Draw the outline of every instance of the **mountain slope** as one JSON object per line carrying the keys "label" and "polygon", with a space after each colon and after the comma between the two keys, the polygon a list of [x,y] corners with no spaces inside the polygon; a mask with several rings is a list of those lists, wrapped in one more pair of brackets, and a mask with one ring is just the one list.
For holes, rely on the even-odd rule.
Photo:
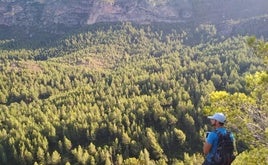
{"label": "mountain slope", "polygon": [[141,23],[160,22],[192,22],[192,21],[200,23],[204,22],[219,23],[229,20],[236,20],[260,16],[267,14],[268,1],[264,0],[185,0],[159,0],[155,1],[143,0],[78,0],[74,1],[64,0],[14,0],[10,1],[6,0],[0,2],[0,25],[33,26],[49,26],[55,24],[63,24],[68,26],[72,26],[93,24],[99,22],[108,22],[129,21]]}

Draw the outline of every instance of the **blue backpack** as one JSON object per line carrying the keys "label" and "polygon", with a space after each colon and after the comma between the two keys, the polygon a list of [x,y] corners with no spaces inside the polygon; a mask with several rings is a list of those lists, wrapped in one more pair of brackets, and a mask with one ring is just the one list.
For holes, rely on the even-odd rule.
{"label": "blue backpack", "polygon": [[234,150],[234,145],[233,141],[231,137],[231,131],[230,133],[228,130],[226,134],[222,134],[218,132],[216,132],[218,137],[217,149],[216,152],[212,158],[213,163],[216,165],[230,165],[233,160],[235,159]]}

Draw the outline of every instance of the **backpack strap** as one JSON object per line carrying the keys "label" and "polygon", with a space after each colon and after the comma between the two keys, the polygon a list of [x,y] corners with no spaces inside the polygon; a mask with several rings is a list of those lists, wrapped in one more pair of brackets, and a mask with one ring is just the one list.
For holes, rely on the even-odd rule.
{"label": "backpack strap", "polygon": [[219,138],[223,135],[222,134],[220,131],[216,130],[213,131],[217,134],[218,140],[219,142]]}
{"label": "backpack strap", "polygon": [[[223,134],[219,131],[218,130],[214,130],[214,131],[217,135],[219,139],[220,137],[221,136],[225,135]],[[227,130],[226,131],[226,135],[227,133],[230,137],[231,136],[231,132]]]}

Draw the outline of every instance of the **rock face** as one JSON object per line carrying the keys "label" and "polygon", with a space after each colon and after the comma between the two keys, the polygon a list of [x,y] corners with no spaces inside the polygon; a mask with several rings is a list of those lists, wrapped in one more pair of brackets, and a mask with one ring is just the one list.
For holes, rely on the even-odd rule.
{"label": "rock face", "polygon": [[204,22],[221,22],[225,20],[243,19],[268,14],[268,0],[0,0],[0,25],[15,26],[48,26],[58,24],[62,24],[68,26],[78,26],[92,24],[99,22],[134,21],[138,23],[161,22],[185,22],[189,21]]}

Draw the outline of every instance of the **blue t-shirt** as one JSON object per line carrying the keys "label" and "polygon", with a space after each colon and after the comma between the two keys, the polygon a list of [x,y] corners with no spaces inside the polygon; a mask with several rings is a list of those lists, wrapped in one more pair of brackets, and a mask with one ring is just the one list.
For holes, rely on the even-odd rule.
{"label": "blue t-shirt", "polygon": [[[218,137],[217,132],[224,135],[225,133],[226,135],[227,131],[225,128],[221,127],[219,128],[218,128],[214,131],[209,133],[206,139],[206,142],[212,145],[212,146],[209,152],[206,157],[206,158],[210,163],[212,160],[212,158],[215,153],[217,149]],[[234,140],[234,138],[232,133],[231,132],[230,136],[232,140],[233,142]]]}

